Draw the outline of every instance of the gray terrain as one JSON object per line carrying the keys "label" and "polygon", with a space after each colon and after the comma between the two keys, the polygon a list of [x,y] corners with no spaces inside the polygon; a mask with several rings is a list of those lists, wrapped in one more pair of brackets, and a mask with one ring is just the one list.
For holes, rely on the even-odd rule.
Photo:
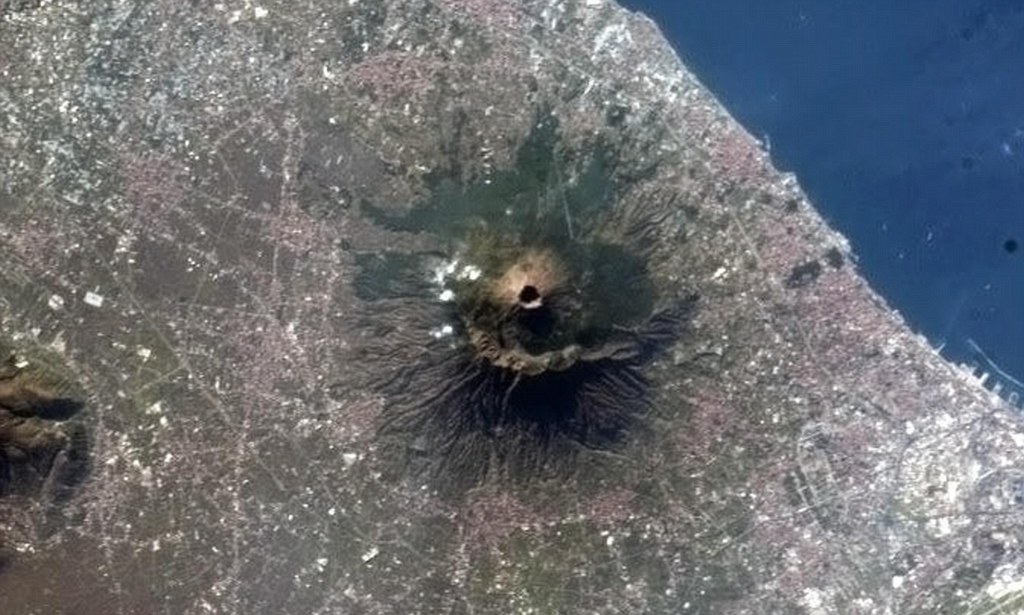
{"label": "gray terrain", "polygon": [[1,0],[0,21],[0,609],[3,614],[500,614],[527,613],[991,615],[1024,612],[1024,424],[1019,413],[986,388],[980,376],[945,361],[866,285],[843,238],[824,224],[792,177],[776,171],[760,147],[689,73],[652,22],[605,0],[285,0],[202,2],[175,0]]}

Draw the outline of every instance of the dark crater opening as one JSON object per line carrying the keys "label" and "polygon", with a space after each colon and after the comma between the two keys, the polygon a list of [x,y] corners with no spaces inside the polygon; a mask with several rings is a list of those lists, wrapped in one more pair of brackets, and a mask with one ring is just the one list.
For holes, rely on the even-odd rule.
{"label": "dark crater opening", "polygon": [[522,288],[518,295],[519,301],[522,307],[529,309],[540,307],[541,294],[535,286],[527,285]]}

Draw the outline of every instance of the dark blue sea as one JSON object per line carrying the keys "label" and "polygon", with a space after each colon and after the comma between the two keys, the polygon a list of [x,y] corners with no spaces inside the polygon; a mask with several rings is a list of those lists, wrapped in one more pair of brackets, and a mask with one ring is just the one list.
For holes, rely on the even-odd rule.
{"label": "dark blue sea", "polygon": [[821,213],[851,241],[862,272],[884,297],[953,361],[982,365],[1008,387],[1024,378],[1024,0],[624,0],[624,5],[651,15],[674,44],[685,62],[748,130],[768,142],[776,167],[795,173]]}

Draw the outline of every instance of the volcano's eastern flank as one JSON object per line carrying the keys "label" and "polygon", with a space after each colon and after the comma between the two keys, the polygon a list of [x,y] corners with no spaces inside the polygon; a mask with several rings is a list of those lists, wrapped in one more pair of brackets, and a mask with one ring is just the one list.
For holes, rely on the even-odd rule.
{"label": "volcano's eastern flank", "polygon": [[396,253],[363,255],[356,288],[371,305],[369,327],[390,332],[366,356],[381,361],[388,376],[378,385],[389,401],[382,431],[397,447],[397,457],[447,486],[466,487],[490,477],[521,481],[576,472],[581,451],[617,449],[640,429],[651,400],[642,367],[675,339],[697,306],[694,294],[660,297],[652,281],[640,233],[616,232],[614,171],[603,168],[600,148],[574,165],[562,159],[556,149],[555,120],[549,116],[523,147],[515,168],[463,187],[440,181],[434,197],[457,201],[443,208],[431,202],[416,205],[403,217],[383,215],[379,209],[367,208],[367,213],[385,228],[426,233],[438,249],[418,255]]}

